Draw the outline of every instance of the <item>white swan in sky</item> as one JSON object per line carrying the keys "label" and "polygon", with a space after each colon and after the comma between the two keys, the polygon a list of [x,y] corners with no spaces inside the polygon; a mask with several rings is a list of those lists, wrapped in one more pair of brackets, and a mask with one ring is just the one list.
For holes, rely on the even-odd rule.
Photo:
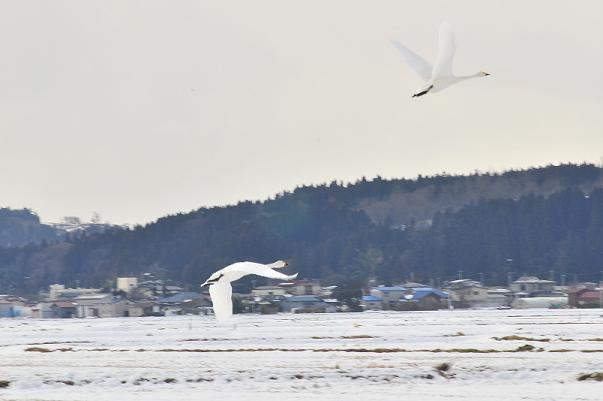
{"label": "white swan in sky", "polygon": [[291,280],[297,277],[297,273],[293,275],[288,275],[278,272],[272,269],[282,268],[288,265],[285,261],[280,260],[270,264],[263,264],[251,262],[238,262],[230,265],[212,274],[201,286],[209,285],[209,292],[212,300],[214,313],[216,317],[219,321],[227,320],[232,314],[233,309],[232,298],[232,287],[230,283],[250,274],[253,274],[274,279]]}
{"label": "white swan in sky", "polygon": [[399,51],[409,66],[425,81],[425,85],[411,97],[418,97],[426,94],[429,92],[437,92],[449,87],[457,83],[468,79],[487,76],[491,74],[484,72],[479,72],[471,75],[463,76],[455,76],[452,72],[452,67],[455,50],[455,41],[454,36],[449,24],[445,21],[440,25],[438,44],[438,52],[435,64],[433,67],[421,57],[397,41],[392,41],[392,43]]}

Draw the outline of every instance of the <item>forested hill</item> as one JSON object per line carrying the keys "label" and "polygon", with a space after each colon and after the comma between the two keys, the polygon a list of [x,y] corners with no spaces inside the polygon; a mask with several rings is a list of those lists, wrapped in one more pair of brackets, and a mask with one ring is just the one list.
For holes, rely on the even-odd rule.
{"label": "forested hill", "polygon": [[203,208],[191,213],[164,217],[151,224],[131,229],[113,228],[103,233],[46,245],[30,245],[23,248],[0,250],[0,292],[13,288],[29,292],[54,282],[95,286],[106,285],[108,280],[118,275],[137,275],[143,272],[152,272],[194,288],[214,270],[237,260],[271,261],[282,257],[291,261],[290,271],[299,271],[302,277],[322,278],[327,284],[351,280],[362,281],[372,277],[391,282],[414,276],[415,280],[441,280],[455,278],[458,270],[463,270],[465,277],[477,277],[482,272],[489,284],[505,282],[507,272],[536,274],[548,277],[551,271],[583,280],[597,280],[603,263],[603,169],[590,165],[562,165],[496,174],[422,177],[412,180],[364,179],[346,186],[336,184],[302,187],[263,202],[244,202],[228,207]]}
{"label": "forested hill", "polygon": [[61,233],[53,227],[42,223],[37,215],[32,211],[28,209],[18,209],[0,208],[0,246],[7,247],[22,246],[31,243],[40,243],[44,241],[51,241],[61,238]]}

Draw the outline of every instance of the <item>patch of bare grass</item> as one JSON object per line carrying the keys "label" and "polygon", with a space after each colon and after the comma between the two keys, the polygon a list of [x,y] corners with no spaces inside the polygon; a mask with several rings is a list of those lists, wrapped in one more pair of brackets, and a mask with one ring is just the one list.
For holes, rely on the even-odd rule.
{"label": "patch of bare grass", "polygon": [[46,353],[53,352],[53,351],[47,348],[39,347],[29,347],[24,350],[27,352],[35,352]]}
{"label": "patch of bare grass", "polygon": [[533,338],[515,335],[508,335],[510,336],[498,337],[492,337],[494,340],[499,341],[529,341],[546,342],[550,342],[550,339],[546,338]]}
{"label": "patch of bare grass", "polygon": [[594,373],[583,374],[579,375],[577,379],[579,381],[591,380],[598,381],[603,381],[603,372],[592,372]]}

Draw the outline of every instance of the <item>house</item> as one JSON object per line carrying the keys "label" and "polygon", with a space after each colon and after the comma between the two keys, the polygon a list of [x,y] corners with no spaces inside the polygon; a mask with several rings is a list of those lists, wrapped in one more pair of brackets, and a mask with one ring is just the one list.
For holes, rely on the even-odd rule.
{"label": "house", "polygon": [[202,309],[202,308],[211,306],[211,302],[207,296],[194,292],[180,292],[180,293],[166,297],[161,298],[157,300],[159,306],[160,312],[166,315],[193,314],[200,314]]}
{"label": "house", "polygon": [[579,308],[599,308],[603,307],[603,289],[591,288],[582,288],[578,289],[573,289],[568,292],[568,303],[570,307]]}
{"label": "house", "polygon": [[0,300],[0,318],[5,317],[16,317],[18,316],[17,311],[15,307],[12,302],[4,300]]}
{"label": "house", "polygon": [[384,309],[391,309],[397,303],[407,295],[411,293],[411,291],[404,287],[395,286],[393,287],[383,286],[379,286],[371,289],[370,294],[371,295],[382,299],[382,305]]}
{"label": "house", "polygon": [[32,318],[37,319],[51,318],[53,313],[51,309],[52,302],[40,302],[31,308],[32,314]]}
{"label": "house", "polygon": [[521,296],[535,297],[540,296],[552,295],[554,290],[555,283],[554,281],[537,279],[539,277],[531,276],[522,276],[517,280],[511,283],[510,289]]}
{"label": "house", "polygon": [[158,314],[154,312],[153,308],[155,304],[154,302],[133,302],[128,304],[127,316],[130,317],[154,316],[157,316]]}
{"label": "house", "polygon": [[50,318],[72,318],[76,316],[76,306],[73,302],[67,301],[57,301],[55,302],[51,302],[49,307],[50,311]]}
{"label": "house", "polygon": [[512,292],[507,289],[493,289],[485,287],[481,282],[469,279],[461,279],[448,282],[445,289],[450,295],[451,304],[456,308],[490,308],[504,306],[508,306]]}
{"label": "house", "polygon": [[323,298],[323,302],[325,303],[325,312],[330,313],[338,312],[342,311],[342,304],[338,299],[332,298]]}
{"label": "house", "polygon": [[119,317],[128,316],[128,302],[110,294],[106,294],[89,295],[84,295],[74,298],[73,301],[76,307],[76,317],[80,318],[93,317],[107,318],[110,317]]}
{"label": "house", "polygon": [[261,286],[254,288],[252,291],[252,296],[254,297],[277,296],[285,296],[286,292],[285,290],[286,289],[281,286]]}
{"label": "house", "polygon": [[316,280],[294,280],[291,284],[287,283],[282,283],[281,286],[287,289],[287,293],[295,296],[310,295],[314,295],[316,296],[321,295],[321,288],[320,281]]}
{"label": "house", "polygon": [[383,299],[380,297],[372,295],[366,295],[362,297],[361,307],[365,310],[382,310],[383,308]]}
{"label": "house", "polygon": [[446,289],[450,295],[451,303],[456,308],[481,307],[488,304],[488,289],[483,286],[480,282],[468,279],[460,279],[456,280],[450,281],[446,287]]}
{"label": "house", "polygon": [[299,296],[291,296],[286,298],[282,303],[282,308],[284,312],[303,313],[321,312],[325,312],[327,305],[322,299],[317,296],[313,295],[301,295]]}
{"label": "house", "polygon": [[530,298],[517,298],[511,303],[511,307],[515,309],[547,308],[551,309],[564,308],[568,306],[568,297],[532,297]]}
{"label": "house", "polygon": [[419,310],[429,310],[448,309],[448,304],[449,294],[440,290],[428,287],[414,288],[413,291],[412,298],[406,298],[410,301],[415,302],[419,305]]}
{"label": "house", "polygon": [[484,307],[494,307],[498,308],[503,307],[509,307],[511,302],[514,298],[514,295],[512,291],[506,288],[488,288],[488,299],[487,303],[489,303]]}

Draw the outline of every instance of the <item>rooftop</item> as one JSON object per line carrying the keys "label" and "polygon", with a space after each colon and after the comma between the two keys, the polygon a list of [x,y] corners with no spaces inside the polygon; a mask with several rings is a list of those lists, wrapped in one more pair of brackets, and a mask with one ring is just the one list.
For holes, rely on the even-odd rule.
{"label": "rooftop", "polygon": [[407,288],[398,286],[388,287],[384,286],[381,286],[373,288],[375,289],[383,292],[400,291],[407,291]]}
{"label": "rooftop", "polygon": [[179,303],[192,300],[198,299],[202,297],[202,295],[198,293],[194,292],[181,292],[183,293],[176,294],[168,297],[161,298],[157,301],[163,303]]}

